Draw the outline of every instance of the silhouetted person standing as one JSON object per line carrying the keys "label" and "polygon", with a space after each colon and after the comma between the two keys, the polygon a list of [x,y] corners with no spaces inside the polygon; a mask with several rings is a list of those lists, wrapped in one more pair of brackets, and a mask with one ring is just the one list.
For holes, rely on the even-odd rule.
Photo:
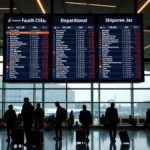
{"label": "silhouetted person standing", "polygon": [[84,105],[82,106],[83,110],[81,112],[80,110],[79,120],[82,125],[84,130],[86,130],[87,139],[89,136],[89,125],[92,124],[92,116],[90,112],[91,111],[86,110],[86,105]]}
{"label": "silhouetted person standing", "polygon": [[106,111],[105,115],[106,119],[108,122],[109,135],[110,137],[111,142],[115,142],[116,140],[115,141],[116,136],[117,124],[119,120],[118,116],[118,112],[116,108],[115,107],[114,109],[115,105],[114,103],[111,103],[111,107],[107,108]]}
{"label": "silhouetted person standing", "polygon": [[7,126],[7,137],[9,137],[5,140],[8,142],[10,142],[10,137],[12,129],[14,129],[14,123],[16,120],[16,113],[13,109],[13,105],[9,105],[8,109],[9,108],[5,113],[4,116],[5,120],[6,118]]}
{"label": "silhouetted person standing", "polygon": [[148,109],[147,108],[146,117],[147,126],[150,127],[150,109]]}
{"label": "silhouetted person standing", "polygon": [[74,123],[74,119],[73,110],[71,110],[71,112],[69,116],[70,126],[71,124],[70,128],[72,129],[72,127]]}
{"label": "silhouetted person standing", "polygon": [[35,129],[41,130],[43,128],[43,124],[44,112],[42,108],[40,107],[40,103],[37,103],[37,110],[36,108],[34,113],[35,121]]}
{"label": "silhouetted person standing", "polygon": [[34,109],[30,102],[29,103],[29,98],[25,97],[27,98],[24,98],[24,104],[23,105],[21,114],[23,119],[24,125],[24,129],[26,136],[27,143],[23,144],[26,146],[30,145],[29,144],[29,134],[32,128],[33,118],[34,113]]}
{"label": "silhouetted person standing", "polygon": [[[59,103],[58,101],[56,102],[55,103],[56,108],[57,106],[56,115],[56,124],[55,129],[56,133],[56,137],[53,138],[56,140],[61,140],[62,138],[62,124],[61,126],[62,122],[62,108]],[[59,132],[59,137],[58,135]]]}

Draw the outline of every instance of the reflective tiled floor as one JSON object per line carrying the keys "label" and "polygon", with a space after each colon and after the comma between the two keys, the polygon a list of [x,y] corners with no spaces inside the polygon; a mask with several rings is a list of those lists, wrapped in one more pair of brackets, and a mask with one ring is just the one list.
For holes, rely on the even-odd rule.
{"label": "reflective tiled floor", "polygon": [[24,147],[25,148],[17,148],[15,147],[13,148],[10,146],[5,142],[6,136],[6,131],[2,130],[0,132],[0,150],[14,150],[12,149],[19,150],[150,150],[150,132],[149,130],[141,131],[143,130],[137,131],[130,130],[128,131],[130,139],[131,140],[130,147],[127,145],[122,146],[118,134],[116,140],[116,144],[110,144],[109,136],[107,131],[91,130],[90,133],[90,141],[88,145],[82,145],[79,143],[76,144],[75,137],[75,131],[63,131],[63,138],[62,142],[57,142],[53,140],[54,135],[55,137],[55,132],[53,131],[45,132],[44,135],[44,144],[43,148],[28,148],[28,149]]}

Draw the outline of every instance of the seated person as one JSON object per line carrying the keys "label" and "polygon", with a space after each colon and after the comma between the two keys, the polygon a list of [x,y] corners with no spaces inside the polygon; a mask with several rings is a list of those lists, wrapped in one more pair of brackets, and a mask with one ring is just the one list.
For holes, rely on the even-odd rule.
{"label": "seated person", "polygon": [[134,118],[133,119],[131,115],[129,115],[129,124],[131,124],[134,129],[136,126],[136,120]]}
{"label": "seated person", "polygon": [[79,129],[79,124],[77,120],[75,123],[75,129]]}

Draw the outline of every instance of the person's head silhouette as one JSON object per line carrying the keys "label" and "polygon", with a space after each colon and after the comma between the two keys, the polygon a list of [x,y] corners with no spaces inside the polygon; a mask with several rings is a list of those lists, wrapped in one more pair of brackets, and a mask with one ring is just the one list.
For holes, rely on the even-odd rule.
{"label": "person's head silhouette", "polygon": [[111,107],[114,108],[115,107],[115,103],[111,103]]}
{"label": "person's head silhouette", "polygon": [[57,102],[59,101],[55,102],[55,106],[58,107],[59,107],[59,102]]}
{"label": "person's head silhouette", "polygon": [[29,103],[29,98],[27,97],[24,98],[24,102],[25,104]]}
{"label": "person's head silhouette", "polygon": [[86,105],[84,105],[82,106],[83,110],[86,110]]}
{"label": "person's head silhouette", "polygon": [[13,110],[13,105],[10,105],[8,106],[9,110]]}
{"label": "person's head silhouette", "polygon": [[40,103],[37,103],[37,109],[41,108],[40,107]]}

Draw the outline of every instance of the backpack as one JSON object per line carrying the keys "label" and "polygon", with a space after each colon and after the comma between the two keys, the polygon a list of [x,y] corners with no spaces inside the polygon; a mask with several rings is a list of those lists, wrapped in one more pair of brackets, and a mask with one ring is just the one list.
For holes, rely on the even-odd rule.
{"label": "backpack", "polygon": [[66,120],[67,118],[67,112],[65,108],[62,108],[62,120]]}

